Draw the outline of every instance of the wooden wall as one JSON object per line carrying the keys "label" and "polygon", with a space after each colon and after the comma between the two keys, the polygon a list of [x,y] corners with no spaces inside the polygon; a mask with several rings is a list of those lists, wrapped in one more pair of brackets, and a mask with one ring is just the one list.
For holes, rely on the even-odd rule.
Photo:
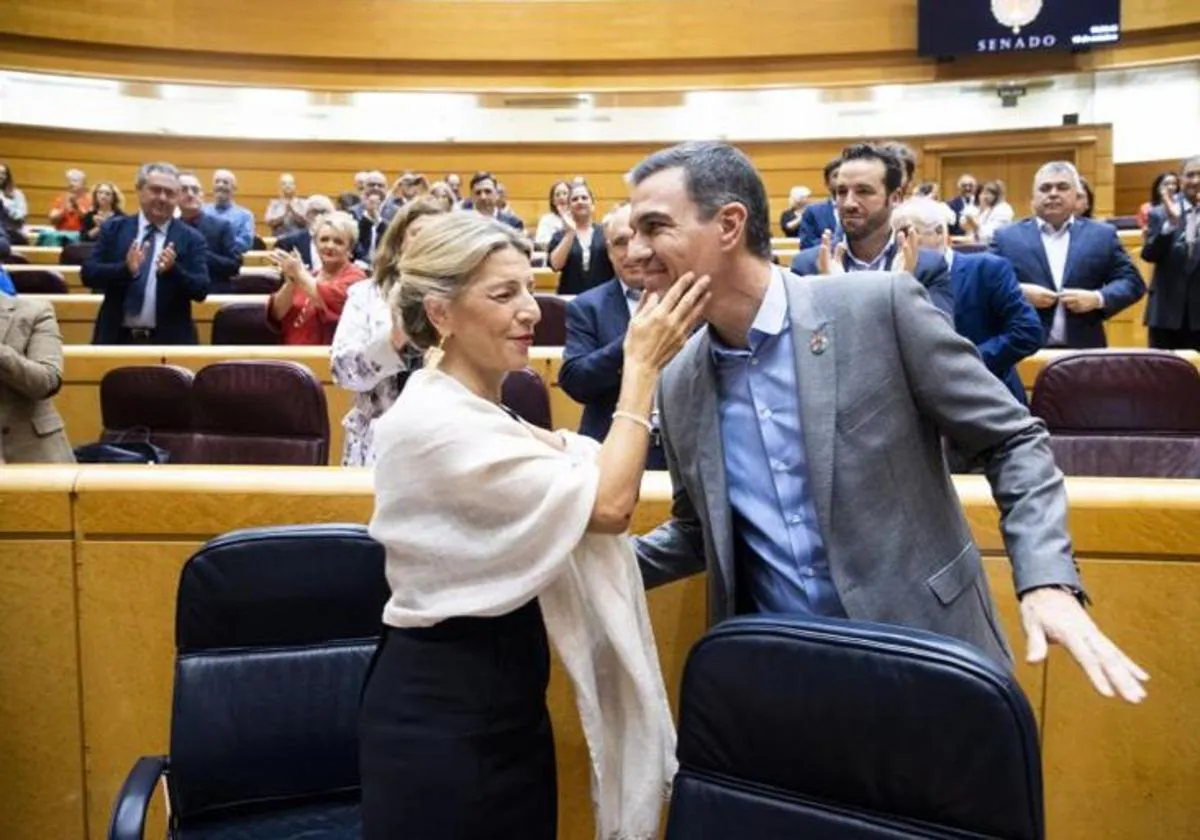
{"label": "wooden wall", "polygon": [[[378,167],[394,178],[404,169],[419,170],[434,178],[458,171],[466,182],[475,169],[491,169],[505,182],[515,209],[531,225],[546,209],[548,187],[554,180],[584,174],[593,186],[602,210],[626,196],[623,175],[656,146],[649,144],[403,144],[201,139],[30,128],[0,124],[0,161],[7,161],[31,204],[31,221],[43,221],[52,200],[64,187],[64,171],[72,165],[85,169],[92,183],[111,179],[132,199],[132,185],[138,165],[148,160],[169,160],[181,167],[197,170],[206,185],[214,168],[229,167],[239,176],[240,200],[261,219],[281,172],[293,172],[302,193],[324,192],[333,195],[351,188],[353,172]],[[1111,213],[1113,197],[1112,131],[1110,126],[1073,127],[902,138],[917,151],[921,162],[917,179],[943,180],[943,165],[975,155],[1045,153],[1047,159],[1069,155],[1096,186],[1099,215]],[[822,195],[822,167],[849,141],[836,139],[741,144],[761,171],[772,202],[772,217],[777,220],[792,185],[805,184]],[[974,172],[981,179],[992,177],[986,169]]]}
{"label": "wooden wall", "polygon": [[1181,160],[1175,159],[1167,159],[1119,164],[1115,165],[1115,215],[1134,215],[1149,198],[1150,190],[1154,180],[1163,171],[1179,172]]}
{"label": "wooden wall", "polygon": [[348,0],[332,5],[305,0],[210,0],[200,3],[124,0],[10,0],[0,21],[0,67],[111,74],[117,77],[356,89],[407,87],[511,89],[534,87],[590,89],[727,86],[731,85],[891,83],[1021,75],[1133,65],[1194,57],[1200,47],[1200,7],[1190,0],[1123,0],[1124,42],[1092,53],[966,57],[942,64],[915,56],[917,0],[862,0],[854,5],[809,3],[800,7],[791,0],[742,0],[734,9],[724,0],[607,0],[598,3],[579,0]]}

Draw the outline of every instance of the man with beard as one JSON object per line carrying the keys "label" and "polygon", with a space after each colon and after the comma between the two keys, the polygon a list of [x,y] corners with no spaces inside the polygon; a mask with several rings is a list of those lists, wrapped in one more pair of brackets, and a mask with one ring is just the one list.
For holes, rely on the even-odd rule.
{"label": "man with beard", "polygon": [[836,275],[864,271],[888,271],[909,273],[925,288],[934,304],[953,318],[954,304],[949,274],[945,261],[939,253],[918,248],[917,240],[903,233],[893,234],[891,213],[903,200],[904,164],[896,155],[879,145],[862,143],[845,148],[836,176],[835,200],[843,238],[835,243],[831,232],[826,230],[820,245],[803,250],[793,259],[791,270],[796,275]]}

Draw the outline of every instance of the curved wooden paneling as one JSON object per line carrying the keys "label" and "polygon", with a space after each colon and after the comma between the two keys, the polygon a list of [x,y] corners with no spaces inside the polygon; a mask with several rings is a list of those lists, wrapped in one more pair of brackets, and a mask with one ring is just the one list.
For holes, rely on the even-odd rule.
{"label": "curved wooden paneling", "polygon": [[749,0],[734,7],[723,0],[410,0],[350,0],[333,6],[311,2],[212,0],[202,3],[113,0],[98,3],[81,0],[19,0],[0,18],[0,66],[137,78],[325,88],[511,89],[516,88],[649,89],[777,84],[804,85],[895,83],[1034,74],[1180,60],[1200,55],[1200,10],[1189,0],[1124,0],[1124,44],[1097,53],[970,57],[943,64],[916,57],[916,0],[861,0],[853,6],[813,3],[800,10],[792,0]]}

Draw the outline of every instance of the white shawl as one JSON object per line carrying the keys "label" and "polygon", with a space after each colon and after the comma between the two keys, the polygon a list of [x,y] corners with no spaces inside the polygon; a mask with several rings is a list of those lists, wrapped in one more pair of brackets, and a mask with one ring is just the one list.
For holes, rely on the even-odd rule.
{"label": "white shawl", "polygon": [[413,373],[396,404],[381,419],[376,427],[375,510],[369,533],[386,548],[388,580],[393,594],[384,611],[383,622],[394,627],[424,627],[455,616],[502,616],[538,597],[548,636],[570,677],[590,755],[598,837],[602,840],[648,840],[657,834],[660,806],[676,770],[675,736],[636,559],[626,537],[585,533],[598,489],[597,442],[565,431],[566,452],[547,446],[497,406],[478,397],[453,378],[432,368]]}

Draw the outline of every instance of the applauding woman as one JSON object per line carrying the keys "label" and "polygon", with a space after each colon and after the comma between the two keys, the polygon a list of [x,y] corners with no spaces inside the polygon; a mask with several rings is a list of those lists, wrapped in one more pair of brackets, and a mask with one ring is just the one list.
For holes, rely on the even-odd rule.
{"label": "applauding woman", "polygon": [[556,831],[555,749],[545,700],[552,643],[573,685],[590,755],[600,838],[651,838],[656,833],[663,794],[675,770],[673,730],[636,560],[625,537],[637,500],[650,434],[649,414],[659,372],[685,343],[708,301],[707,280],[683,279],[660,299],[648,294],[631,320],[624,344],[624,370],[615,421],[604,445],[568,432],[550,433],[523,422],[500,401],[504,376],[527,366],[534,327],[540,318],[526,241],[519,234],[480,215],[452,213],[430,219],[402,256],[400,283],[392,294],[394,316],[412,342],[430,351],[426,367],[412,374],[398,400],[376,426],[375,508],[370,532],[385,548],[392,595],[383,612],[385,631],[366,681],[360,717],[360,761],[365,840],[483,840],[487,838],[553,839]]}
{"label": "applauding woman", "polygon": [[92,241],[98,238],[101,225],[111,218],[124,216],[122,192],[111,182],[100,182],[92,189],[92,208],[83,218],[81,230],[81,236],[86,241]]}
{"label": "applauding woman", "polygon": [[315,274],[306,268],[299,253],[294,250],[287,252],[277,249],[269,254],[269,259],[279,270],[283,279],[282,287],[272,295],[268,309],[268,320],[281,330],[283,345],[330,345],[351,285],[365,279],[365,273],[351,261],[358,234],[358,223],[350,215],[335,211],[323,217],[313,232],[315,247],[321,266]]}
{"label": "applauding woman", "polygon": [[602,225],[593,222],[594,202],[590,188],[581,182],[571,188],[563,228],[552,236],[548,246],[550,267],[559,273],[558,294],[580,294],[613,278],[615,274],[609,257]]}

